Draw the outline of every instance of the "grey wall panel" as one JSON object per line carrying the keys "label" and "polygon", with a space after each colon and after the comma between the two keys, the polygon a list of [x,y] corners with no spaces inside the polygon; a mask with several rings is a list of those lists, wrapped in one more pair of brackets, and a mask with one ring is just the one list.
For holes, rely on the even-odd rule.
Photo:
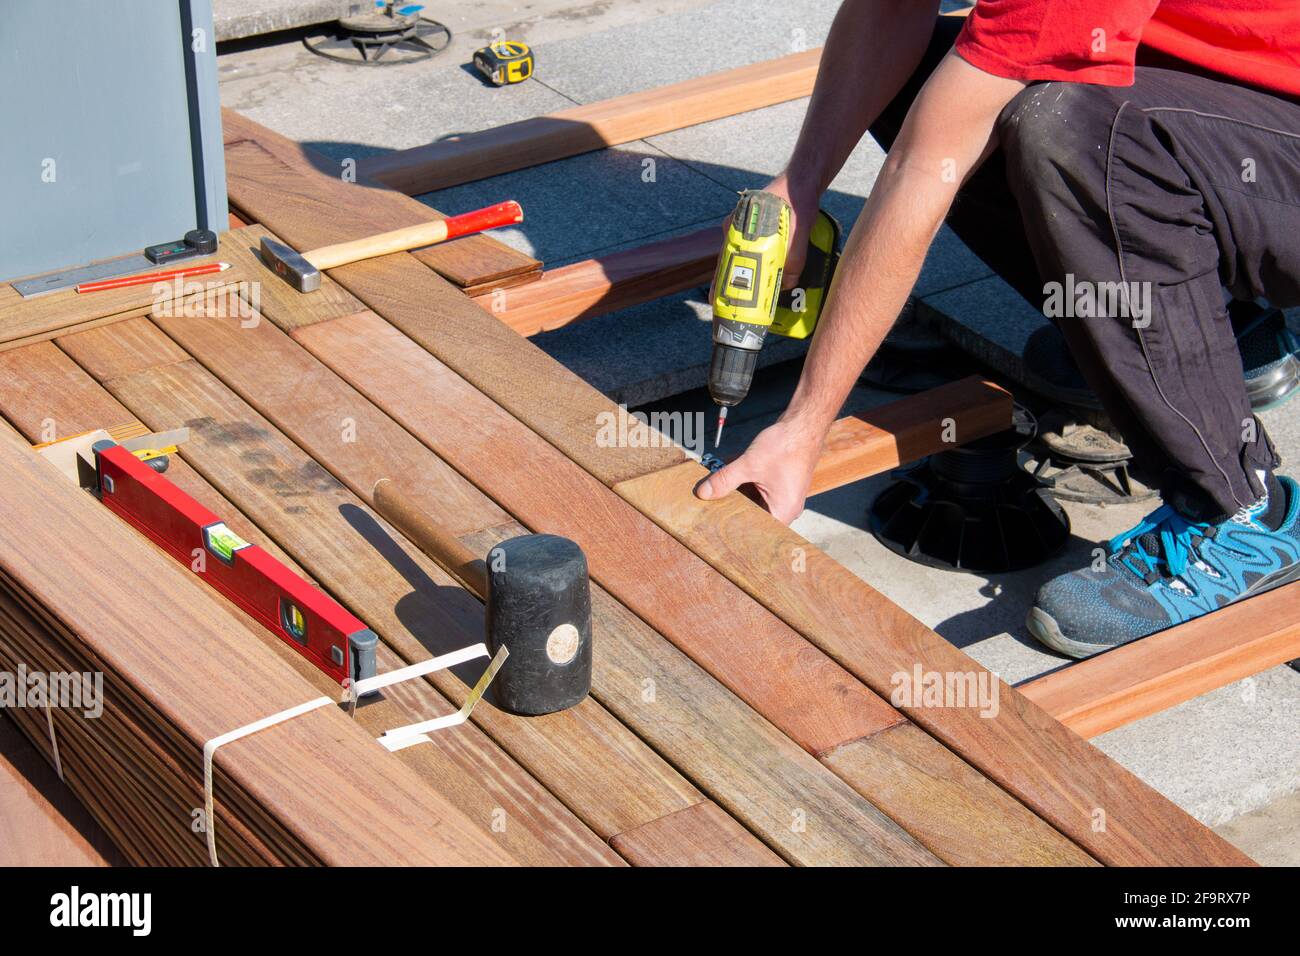
{"label": "grey wall panel", "polygon": [[[0,3],[0,240],[0,280],[133,252],[149,244],[175,239],[198,224],[190,99],[208,113],[198,119],[205,148],[206,217],[214,228],[224,228],[224,178],[209,0],[59,0],[58,4],[6,2]],[[192,44],[183,27],[182,2],[197,26],[207,30],[206,52],[194,54],[196,94],[191,97],[185,68]]]}

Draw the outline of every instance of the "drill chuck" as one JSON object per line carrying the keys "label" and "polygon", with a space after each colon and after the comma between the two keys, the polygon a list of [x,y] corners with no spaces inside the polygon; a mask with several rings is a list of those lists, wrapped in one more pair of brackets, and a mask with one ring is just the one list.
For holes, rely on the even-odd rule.
{"label": "drill chuck", "polygon": [[715,342],[713,350],[708,382],[710,394],[716,404],[729,407],[736,405],[746,397],[751,385],[759,354],[758,349],[746,349]]}

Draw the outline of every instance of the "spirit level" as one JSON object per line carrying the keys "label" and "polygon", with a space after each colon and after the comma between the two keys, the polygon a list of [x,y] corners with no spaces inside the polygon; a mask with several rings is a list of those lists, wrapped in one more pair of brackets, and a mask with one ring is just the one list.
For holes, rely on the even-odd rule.
{"label": "spirit level", "polygon": [[101,501],[340,684],[349,678],[358,681],[375,675],[377,636],[358,618],[257,545],[242,540],[214,514],[122,446],[108,439],[93,444]]}

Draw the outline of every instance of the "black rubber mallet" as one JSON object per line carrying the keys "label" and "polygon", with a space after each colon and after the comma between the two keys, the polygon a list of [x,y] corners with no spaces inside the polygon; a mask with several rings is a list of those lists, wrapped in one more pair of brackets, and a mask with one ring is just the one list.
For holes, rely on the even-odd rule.
{"label": "black rubber mallet", "polygon": [[489,691],[493,703],[510,713],[532,716],[553,713],[579,704],[590,692],[592,665],[592,627],[588,565],[582,549],[568,538],[547,534],[525,534],[499,543],[481,560],[402,494],[395,481],[379,479],[371,496],[379,514],[486,605],[486,643],[492,655],[504,644],[510,654]]}

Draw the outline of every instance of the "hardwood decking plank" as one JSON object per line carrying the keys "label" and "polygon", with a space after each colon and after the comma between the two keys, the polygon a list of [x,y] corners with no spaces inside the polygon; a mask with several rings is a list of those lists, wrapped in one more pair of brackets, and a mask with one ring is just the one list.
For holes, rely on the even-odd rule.
{"label": "hardwood decking plank", "polygon": [[522,336],[530,336],[705,284],[710,281],[723,239],[719,227],[715,225],[683,235],[545,271],[539,280],[500,295],[481,295],[474,301]]}
{"label": "hardwood decking plank", "polygon": [[763,62],[732,68],[692,79],[446,139],[430,144],[366,158],[357,163],[360,174],[412,195],[445,188],[702,123],[810,95],[816,77],[821,52],[820,47]]}
{"label": "hardwood decking plank", "polygon": [[[1103,863],[1118,864],[1244,865],[1249,859],[1129,772],[1080,738],[849,571],[738,493],[720,501],[702,502],[692,492],[707,471],[693,462],[616,486],[616,491],[883,696],[889,694],[905,714]],[[918,671],[982,679],[999,702],[995,716],[984,716],[980,706],[925,706],[920,693],[897,695],[901,681]],[[803,572],[789,573],[791,554],[801,555]],[[1098,812],[1105,815],[1104,829],[1096,826]]]}
{"label": "hardwood decking plank", "polygon": [[[151,427],[161,421],[187,423],[192,433],[181,454],[200,472],[228,496],[409,662],[483,640],[483,609],[432,562],[408,544],[357,497],[194,360],[142,369],[132,360],[125,376],[106,376],[104,385]],[[548,788],[560,794],[586,824],[604,837],[697,801],[700,796],[593,700],[542,719],[517,718],[490,707],[475,712],[474,720]],[[104,371],[103,358],[114,351],[84,334],[59,343],[75,357]],[[460,678],[446,671],[431,676],[439,690],[458,705],[469,691]],[[152,324],[135,319],[152,332],[132,330],[140,342],[151,337],[167,344],[154,346],[160,362],[175,345]],[[332,422],[329,430],[343,448],[350,445]],[[358,435],[379,425],[362,417]],[[314,396],[304,392],[297,400],[311,405]]]}
{"label": "hardwood decking plank", "polygon": [[636,865],[653,866],[767,867],[782,866],[785,862],[713,803],[703,802],[613,837],[611,842],[618,851]]}
{"label": "hardwood decking plank", "polygon": [[[685,460],[683,452],[634,419],[621,428],[616,408],[581,378],[568,371],[445,282],[409,254],[401,253],[329,270],[331,276],[362,301],[472,381],[474,385],[607,483],[658,470]],[[297,248],[309,248],[356,236],[366,230],[353,216],[356,197],[322,194],[313,183],[301,181],[295,171],[252,143],[228,147],[228,180],[232,196],[239,196],[260,214],[261,222]],[[615,445],[599,437],[610,430],[627,440]],[[346,209],[348,216],[340,221],[340,209]]]}
{"label": "hardwood decking plank", "polygon": [[[534,528],[571,536],[586,548],[594,578],[782,730],[815,754],[902,723],[897,714],[840,672],[767,615],[756,615],[737,593],[719,585],[719,578],[639,516],[619,507],[608,490],[473,389],[429,354],[374,315],[358,315],[297,330],[294,336],[486,492]],[[1058,862],[1083,863],[1087,857],[1061,836],[1037,825],[1030,811],[991,786],[984,810],[990,818],[987,826],[974,824],[975,817],[954,816],[952,840],[929,843],[931,850],[947,861],[978,861],[979,835],[987,831],[1005,836],[1002,846],[985,848],[984,860],[1013,858],[1029,864],[1050,855]],[[494,448],[512,447],[519,468],[495,468]],[[874,783],[853,779],[851,767],[845,782],[870,798]],[[908,821],[892,807],[881,807],[907,830]],[[736,809],[719,796],[717,800],[734,813]]]}
{"label": "hardwood decking plank", "polygon": [[[736,813],[794,861],[811,864],[850,863],[907,858],[905,849],[888,852],[888,831],[873,808],[695,666],[598,586],[592,589],[593,617],[597,633],[594,696],[729,811]],[[502,538],[523,532],[468,482],[296,342],[267,322],[248,329],[229,319],[157,320],[165,331],[367,501],[376,479],[389,476],[402,483],[403,492],[447,528],[459,519],[458,534],[468,522],[457,514],[478,514],[479,530],[460,537],[482,555]],[[792,829],[789,808],[796,800],[807,806],[813,822],[803,834]],[[346,416],[366,441],[339,443],[337,422]],[[486,504],[448,510],[445,505],[471,496]],[[459,395],[438,397],[438,406],[460,403]],[[294,398],[295,392],[312,396],[309,404]],[[484,420],[479,427],[495,428],[496,420]],[[913,861],[925,861],[925,854],[912,853]],[[646,681],[655,689],[647,702]]]}
{"label": "hardwood decking plank", "polygon": [[814,471],[810,495],[827,491],[994,433],[1010,427],[1013,404],[1011,394],[975,375],[868,410],[843,416],[832,425]]}

